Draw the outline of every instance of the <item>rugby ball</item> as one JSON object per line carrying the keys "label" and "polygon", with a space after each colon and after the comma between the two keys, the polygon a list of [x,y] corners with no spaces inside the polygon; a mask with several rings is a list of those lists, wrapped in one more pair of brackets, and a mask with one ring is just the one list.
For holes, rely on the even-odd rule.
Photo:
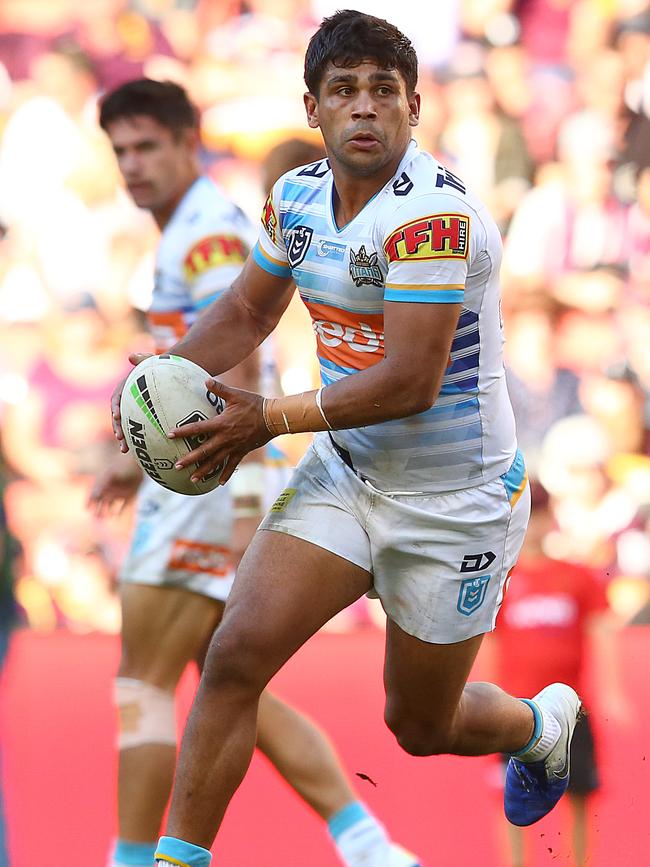
{"label": "rugby ball", "polygon": [[195,483],[190,478],[194,470],[194,465],[180,470],[175,469],[176,461],[199,446],[205,438],[192,436],[169,439],[167,435],[171,429],[214,417],[225,410],[225,402],[207,390],[205,382],[210,375],[198,365],[180,356],[164,354],[149,357],[133,368],[125,382],[120,401],[121,424],[129,449],[145,472],[161,486],[175,492],[188,495],[198,495],[214,489],[218,484],[224,465],[220,465],[207,478]]}

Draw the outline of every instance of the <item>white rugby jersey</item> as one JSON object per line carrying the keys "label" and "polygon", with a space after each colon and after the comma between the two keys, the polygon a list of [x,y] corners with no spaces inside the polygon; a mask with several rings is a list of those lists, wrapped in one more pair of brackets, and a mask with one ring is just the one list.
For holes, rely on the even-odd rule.
{"label": "white rugby jersey", "polygon": [[151,305],[147,313],[148,323],[158,351],[165,351],[183,336],[201,311],[230,286],[240,271],[255,240],[256,232],[242,211],[228,199],[208,177],[202,176],[195,181],[182,198],[162,234],[156,256],[155,282]]}
{"label": "white rugby jersey", "polygon": [[323,386],[378,363],[384,356],[383,302],[462,303],[462,309],[442,386],[434,407],[417,415],[333,433],[337,443],[349,451],[355,468],[380,490],[447,491],[481,484],[507,472],[516,454],[514,418],[506,387],[502,355],[503,336],[500,314],[499,273],[502,248],[499,231],[485,207],[458,178],[412,141],[392,179],[375,195],[352,221],[340,229],[335,222],[332,198],[333,180],[327,159],[288,172],[275,184],[262,213],[262,228],[252,256],[263,269],[279,276],[292,276],[312,317]]}

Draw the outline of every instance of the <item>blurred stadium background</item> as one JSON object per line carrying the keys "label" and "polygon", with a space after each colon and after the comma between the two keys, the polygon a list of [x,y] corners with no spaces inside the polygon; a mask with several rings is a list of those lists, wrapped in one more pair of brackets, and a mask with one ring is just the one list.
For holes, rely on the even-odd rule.
{"label": "blurred stadium background", "polygon": [[[9,563],[12,559],[19,618],[2,681],[0,726],[7,832],[11,867],[102,867],[115,818],[110,683],[117,658],[119,614],[114,577],[128,538],[130,514],[98,523],[84,507],[93,473],[113,450],[107,400],[132,348],[148,348],[142,316],[151,288],[156,229],[148,215],[135,209],[121,186],[110,148],[96,122],[97,99],[105,90],[133,77],[169,78],[183,84],[203,111],[203,166],[256,220],[264,197],[264,159],[272,146],[290,137],[309,138],[302,112],[302,58],[307,41],[323,14],[348,5],[386,17],[405,31],[419,48],[423,110],[416,138],[486,199],[504,234],[503,302],[510,386],[529,471],[550,490],[557,527],[546,540],[551,555],[583,563],[599,574],[613,615],[622,625],[616,640],[627,707],[609,708],[595,665],[589,673],[604,786],[591,802],[592,866],[644,867],[649,846],[646,744],[650,688],[642,663],[650,651],[650,100],[650,12],[643,0],[454,0],[342,3],[319,0],[4,0],[0,5],[0,446],[3,500],[1,630],[10,619]],[[413,760],[401,754],[381,724],[381,624],[376,609],[364,601],[332,622],[278,677],[278,689],[328,727],[353,773],[368,801],[429,866],[503,865],[493,760]],[[257,762],[225,821],[222,862],[237,867],[326,866],[334,859],[318,822]],[[315,376],[311,329],[297,304],[282,325],[276,345],[282,385],[288,393],[310,386]],[[535,830],[535,865],[570,863],[566,810],[561,809]],[[186,711],[194,681],[188,674],[179,715]],[[295,460],[304,441],[285,443]],[[300,856],[286,828],[303,840]]]}

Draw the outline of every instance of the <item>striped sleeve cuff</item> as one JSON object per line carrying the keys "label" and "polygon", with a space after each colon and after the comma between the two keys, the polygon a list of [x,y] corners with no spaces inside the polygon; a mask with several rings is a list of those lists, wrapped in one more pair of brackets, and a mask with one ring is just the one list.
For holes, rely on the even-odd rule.
{"label": "striped sleeve cuff", "polygon": [[426,284],[422,285],[412,284],[402,284],[386,283],[384,297],[385,301],[432,303],[461,303],[464,298],[464,284]]}
{"label": "striped sleeve cuff", "polygon": [[264,251],[258,242],[253,249],[252,256],[256,264],[264,270],[278,277],[290,277],[292,272],[290,267],[285,263],[272,257]]}

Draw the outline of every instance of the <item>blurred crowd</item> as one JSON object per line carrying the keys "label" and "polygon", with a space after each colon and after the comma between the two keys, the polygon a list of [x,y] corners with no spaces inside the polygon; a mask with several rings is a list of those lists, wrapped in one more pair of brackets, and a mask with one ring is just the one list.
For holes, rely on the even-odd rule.
{"label": "blurred crowd", "polygon": [[[0,471],[8,525],[18,550],[16,592],[22,615],[33,628],[117,631],[120,623],[113,578],[127,542],[130,514],[99,522],[85,507],[92,476],[114,452],[107,401],[132,349],[148,349],[142,315],[151,291],[157,230],[148,215],[135,208],[122,188],[110,148],[96,121],[96,108],[101,93],[132,77],[170,78],[184,85],[202,111],[203,166],[256,221],[264,198],[269,149],[291,137],[317,142],[304,123],[302,65],[306,43],[321,17],[344,3],[297,0],[5,0],[0,6]],[[650,15],[643,0],[404,0],[398,5],[379,1],[348,4],[390,19],[411,37],[419,50],[422,120],[415,137],[486,200],[504,234],[503,303],[509,384],[529,471],[550,493],[555,523],[545,542],[549,555],[582,563],[601,572],[610,604],[625,620],[650,621]],[[282,384],[289,393],[309,386],[314,378],[312,339],[307,317],[295,308],[276,342]]]}

